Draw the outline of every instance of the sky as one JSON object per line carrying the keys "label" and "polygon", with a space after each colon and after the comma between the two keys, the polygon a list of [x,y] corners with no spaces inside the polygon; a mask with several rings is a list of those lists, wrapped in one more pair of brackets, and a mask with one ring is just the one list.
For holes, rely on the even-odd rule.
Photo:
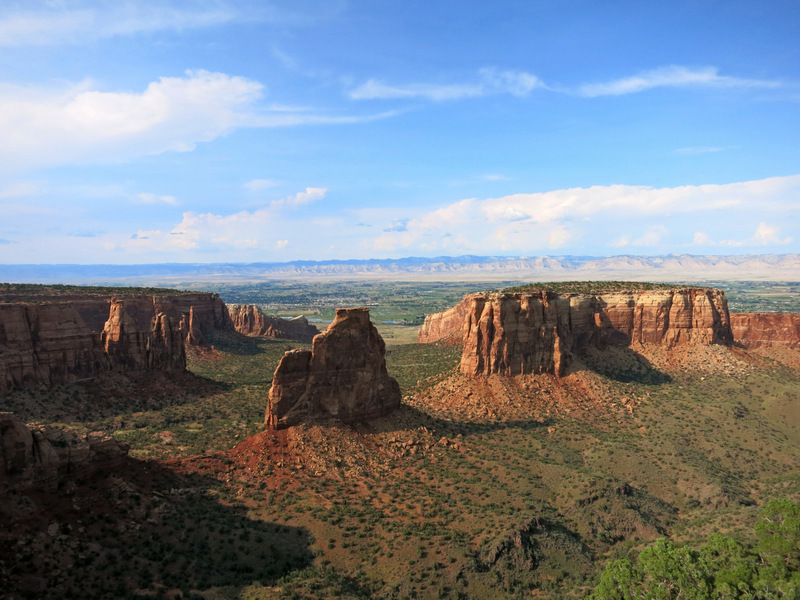
{"label": "sky", "polygon": [[0,5],[0,264],[58,263],[105,264],[251,262],[476,255],[511,256],[717,254],[779,254],[800,252],[800,2],[794,0],[738,1],[425,0],[4,0]]}

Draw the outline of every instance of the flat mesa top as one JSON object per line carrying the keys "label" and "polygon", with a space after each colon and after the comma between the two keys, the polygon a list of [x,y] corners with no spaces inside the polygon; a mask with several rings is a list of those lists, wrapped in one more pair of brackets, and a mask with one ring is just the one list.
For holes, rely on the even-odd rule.
{"label": "flat mesa top", "polygon": [[53,302],[68,301],[93,297],[108,298],[115,296],[122,298],[153,296],[192,294],[198,293],[167,288],[114,287],[94,286],[26,284],[0,283],[0,302]]}
{"label": "flat mesa top", "polygon": [[596,294],[626,292],[636,292],[675,289],[685,287],[679,284],[624,281],[569,281],[567,282],[550,282],[534,283],[501,289],[498,293],[518,293],[551,292],[562,294]]}

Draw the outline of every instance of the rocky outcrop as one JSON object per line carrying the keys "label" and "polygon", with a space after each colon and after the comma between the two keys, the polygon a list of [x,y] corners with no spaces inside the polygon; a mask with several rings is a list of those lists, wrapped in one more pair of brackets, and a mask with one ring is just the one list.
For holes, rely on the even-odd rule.
{"label": "rocky outcrop", "polygon": [[182,323],[181,327],[184,333],[188,345],[204,345],[215,331],[234,331],[234,325],[230,317],[227,306],[216,293],[182,293],[157,295],[153,297],[153,302],[156,308],[156,312],[162,312]]}
{"label": "rocky outcrop", "polygon": [[314,337],[311,350],[294,350],[286,353],[275,371],[265,418],[266,425],[275,429],[284,428],[319,417],[334,417],[344,422],[363,420],[383,416],[400,404],[401,396],[398,382],[387,374],[385,359],[385,343],[370,321],[368,308],[337,309],[335,318],[325,332]]}
{"label": "rocky outcrop", "polygon": [[68,481],[88,477],[97,472],[119,468],[123,465],[129,449],[128,445],[102,433],[87,433],[35,424],[25,425],[12,413],[0,411],[0,497],[11,490],[38,489],[54,491],[62,484]]}
{"label": "rocky outcrop", "polygon": [[[186,364],[184,341],[179,321],[163,312],[156,312],[157,305],[150,299],[135,298],[123,301],[119,299],[56,303],[0,303],[0,395],[15,389],[40,385],[48,387],[54,384],[74,382],[91,378],[108,371],[184,371]],[[98,316],[104,308],[106,317],[100,326]],[[86,314],[91,327],[81,313]]]}
{"label": "rocky outcrop", "polygon": [[53,383],[74,381],[92,377],[110,368],[110,363],[99,342],[99,337],[93,335],[75,308],[69,305],[55,304],[34,305],[22,304],[0,304],[0,394],[4,394],[15,388],[44,384],[48,386]]}
{"label": "rocky outcrop", "polygon": [[316,326],[309,324],[305,317],[299,316],[292,319],[285,319],[278,317],[267,316],[255,305],[230,305],[228,309],[235,330],[245,335],[294,340],[304,342],[311,342],[316,335],[320,333]]}
{"label": "rocky outcrop", "polygon": [[[608,345],[657,344],[670,348],[683,344],[730,344],[733,340],[726,300],[723,292],[714,289],[684,288],[682,289],[634,292],[616,292],[598,295],[560,294],[549,291],[537,291],[529,293],[490,293],[469,295],[450,315],[426,317],[432,324],[441,323],[438,329],[424,326],[419,339],[426,341],[435,341],[430,332],[438,331],[437,335],[460,337],[463,348],[460,368],[462,373],[470,375],[545,373],[563,374],[572,351],[592,346],[602,348]],[[455,329],[458,324],[457,314],[465,314],[460,324],[460,335]]]}
{"label": "rocky outcrop", "polygon": [[462,344],[461,331],[466,318],[470,311],[470,303],[465,300],[455,306],[443,312],[427,315],[418,334],[418,343],[424,343],[441,342],[447,344]]}
{"label": "rocky outcrop", "polygon": [[113,368],[125,371],[162,371],[185,370],[186,362],[183,333],[178,322],[171,318],[164,311],[153,314],[155,307],[151,310],[126,310],[125,302],[112,298],[109,317],[104,326],[100,340]]}
{"label": "rocky outcrop", "polygon": [[800,314],[786,313],[731,313],[731,327],[735,341],[750,349],[766,347],[779,347],[791,349],[800,348]]}
{"label": "rocky outcrop", "polygon": [[16,388],[80,381],[110,370],[124,371],[183,371],[186,365],[185,344],[206,344],[216,331],[234,331],[234,326],[224,302],[215,293],[173,292],[149,294],[123,292],[113,296],[102,296],[102,288],[93,288],[84,295],[44,291],[28,293],[29,301],[20,301],[23,296],[19,290],[0,295],[0,396]]}

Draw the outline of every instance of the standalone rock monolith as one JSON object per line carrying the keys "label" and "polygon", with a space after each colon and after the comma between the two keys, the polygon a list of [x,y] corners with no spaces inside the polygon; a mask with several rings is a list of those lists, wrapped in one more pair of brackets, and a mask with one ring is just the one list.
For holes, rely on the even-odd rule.
{"label": "standalone rock monolith", "polygon": [[266,424],[271,428],[280,429],[321,417],[335,417],[344,423],[381,417],[400,405],[401,395],[397,381],[388,375],[385,362],[385,344],[377,330],[370,321],[368,308],[337,309],[335,319],[325,332],[314,337],[311,350],[295,350],[285,353],[275,372],[265,419]]}

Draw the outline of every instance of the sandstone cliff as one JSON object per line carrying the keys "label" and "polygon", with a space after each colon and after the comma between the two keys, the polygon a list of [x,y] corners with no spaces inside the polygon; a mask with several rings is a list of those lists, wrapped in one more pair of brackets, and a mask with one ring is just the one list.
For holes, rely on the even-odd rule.
{"label": "sandstone cliff", "polygon": [[779,347],[795,349],[800,347],[800,314],[786,313],[731,313],[731,327],[735,341],[751,349],[765,347]]}
{"label": "sandstone cliff", "polygon": [[186,343],[190,345],[205,344],[212,333],[216,331],[233,331],[234,327],[226,305],[216,293],[185,293],[180,293],[157,295],[152,298],[157,312],[162,312],[182,323],[182,329],[186,337]]}
{"label": "sandstone cliff", "polygon": [[[30,304],[20,303],[0,303],[0,395],[15,389],[40,385],[48,387],[54,384],[80,381],[111,370],[124,371],[184,371],[186,363],[184,344],[179,322],[162,312],[156,313],[154,302],[140,299],[122,301],[115,299],[110,301],[98,300],[92,301]],[[106,317],[98,332],[98,316],[104,309]],[[80,313],[85,313],[94,327],[88,325]]]}
{"label": "sandstone cliff", "polygon": [[[449,336],[460,337],[463,348],[460,370],[467,375],[546,373],[563,374],[571,351],[592,346],[601,348],[607,345],[654,344],[672,347],[682,344],[730,344],[733,340],[726,300],[723,292],[711,289],[684,288],[682,289],[634,292],[616,292],[598,295],[560,294],[549,291],[537,291],[529,293],[489,293],[466,296],[460,306],[446,314],[428,316],[420,334],[420,341],[433,341]],[[466,315],[459,322],[458,314]]]}
{"label": "sandstone cliff", "polygon": [[423,343],[440,342],[448,344],[462,344],[461,330],[466,318],[470,311],[470,303],[465,299],[454,307],[439,313],[427,315],[418,334],[418,342]]}
{"label": "sandstone cliff", "polygon": [[35,424],[26,427],[13,413],[0,412],[0,497],[9,491],[35,488],[54,491],[66,481],[87,477],[98,471],[118,468],[123,465],[129,449],[128,445],[99,432],[87,433]]}
{"label": "sandstone cliff", "polygon": [[125,302],[112,298],[109,317],[104,326],[101,339],[104,350],[110,360],[112,367],[125,371],[160,371],[185,370],[186,360],[183,335],[180,324],[163,312],[154,313],[156,308],[154,303],[152,310],[126,310]]}
{"label": "sandstone cliff", "polygon": [[400,404],[401,396],[398,382],[387,374],[385,362],[385,343],[370,321],[368,308],[348,309],[337,309],[335,319],[324,332],[314,338],[311,350],[294,350],[286,353],[275,371],[265,418],[266,425],[276,429],[285,428],[315,417],[335,417],[344,422],[373,418],[385,415]]}
{"label": "sandstone cliff", "polygon": [[288,339],[305,342],[311,342],[316,334],[320,333],[316,326],[309,324],[306,318],[301,316],[289,320],[277,317],[266,316],[256,305],[230,305],[228,309],[235,330],[249,336],[258,336],[274,338]]}
{"label": "sandstone cliff", "polygon": [[99,342],[99,337],[92,334],[75,308],[69,305],[54,304],[50,305],[0,304],[0,394],[5,394],[13,388],[72,381],[93,377],[99,373],[110,368],[109,359]]}

